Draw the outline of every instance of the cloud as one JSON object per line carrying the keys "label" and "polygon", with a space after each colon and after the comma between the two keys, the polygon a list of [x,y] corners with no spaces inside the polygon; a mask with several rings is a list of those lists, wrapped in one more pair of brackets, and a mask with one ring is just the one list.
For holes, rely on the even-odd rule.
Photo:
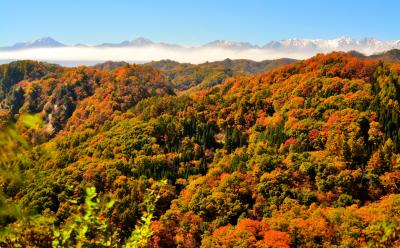
{"label": "cloud", "polygon": [[115,47],[111,48],[89,47],[71,47],[49,48],[42,48],[4,51],[0,51],[0,61],[19,60],[28,59],[44,61],[56,61],[62,64],[74,65],[81,64],[92,64],[98,62],[110,60],[115,61],[142,62],[155,61],[165,59],[171,59],[179,62],[198,63],[202,63],[208,61],[214,61],[223,60],[227,58],[234,59],[249,59],[257,61],[265,60],[269,59],[286,58],[303,59],[312,56],[314,52],[286,52],[269,49],[254,48],[248,49],[232,49],[213,47],[199,47],[195,48],[162,46],[158,45],[135,47]]}

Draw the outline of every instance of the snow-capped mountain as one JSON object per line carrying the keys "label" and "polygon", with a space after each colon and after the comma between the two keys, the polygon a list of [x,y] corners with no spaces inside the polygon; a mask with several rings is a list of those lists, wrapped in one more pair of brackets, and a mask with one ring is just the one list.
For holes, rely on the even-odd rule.
{"label": "snow-capped mountain", "polygon": [[217,48],[234,49],[248,49],[257,48],[259,47],[248,42],[238,42],[226,40],[215,40],[204,45],[201,47],[213,47]]}
{"label": "snow-capped mountain", "polygon": [[264,49],[279,50],[289,52],[297,52],[301,51],[308,52],[315,52],[346,51],[354,50],[368,54],[380,52],[396,48],[400,48],[400,40],[388,41],[384,41],[373,38],[354,39],[346,36],[333,39],[289,39],[277,41],[272,41],[263,46]]}
{"label": "snow-capped mountain", "polygon": [[137,46],[143,46],[150,45],[154,44],[154,42],[146,38],[140,37],[130,42],[130,45]]}
{"label": "snow-capped mountain", "polygon": [[154,44],[154,42],[148,39],[141,37],[138,38],[131,41],[124,41],[120,43],[104,43],[97,46],[98,47],[124,47],[135,46],[140,47],[152,45]]}
{"label": "snow-capped mountain", "polygon": [[65,45],[57,41],[50,37],[44,37],[33,41],[17,43],[10,47],[6,47],[2,49],[27,49],[31,48],[50,47],[64,47]]}

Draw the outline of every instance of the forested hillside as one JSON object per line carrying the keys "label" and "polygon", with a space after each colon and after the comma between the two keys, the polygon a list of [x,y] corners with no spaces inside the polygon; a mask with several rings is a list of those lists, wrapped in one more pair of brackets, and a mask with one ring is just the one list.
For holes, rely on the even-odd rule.
{"label": "forested hillside", "polygon": [[[177,92],[184,91],[196,92],[200,90],[206,89],[222,83],[226,79],[240,74],[245,75],[250,75],[260,73],[269,70],[277,68],[283,65],[292,64],[298,61],[296,59],[285,59],[267,60],[258,62],[244,59],[240,60],[233,60],[227,59],[223,61],[209,62],[201,64],[180,63],[175,61],[169,60],[154,61],[145,64],[161,71],[174,85]],[[128,64],[125,62],[116,62],[108,61],[103,63],[95,65],[94,68],[104,70],[112,70],[116,68]]]}
{"label": "forested hillside", "polygon": [[249,61],[226,61],[195,66],[168,61],[154,62],[144,65],[114,64],[72,68],[32,61],[20,61],[0,66],[0,192],[0,247],[198,247],[400,247],[400,64],[335,52],[272,69],[278,64],[287,64],[295,61],[265,62],[259,65]]}
{"label": "forested hillside", "polygon": [[396,62],[400,62],[400,50],[398,49],[392,49],[387,51],[375,54],[370,55],[368,56],[363,54],[356,51],[352,51],[348,52],[350,55],[360,58],[366,58],[378,61],[392,62],[390,63]]}

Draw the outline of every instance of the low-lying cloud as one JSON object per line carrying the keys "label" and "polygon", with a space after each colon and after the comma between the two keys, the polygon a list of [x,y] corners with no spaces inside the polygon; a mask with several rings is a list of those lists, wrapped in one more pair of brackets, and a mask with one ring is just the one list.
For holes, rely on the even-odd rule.
{"label": "low-lying cloud", "polygon": [[194,64],[222,60],[227,58],[234,59],[250,59],[256,61],[260,61],[270,59],[286,58],[303,59],[315,54],[312,52],[285,52],[259,48],[243,49],[231,49],[211,47],[189,48],[175,47],[145,46],[143,47],[116,47],[112,48],[92,47],[70,47],[48,48],[41,48],[17,50],[5,51],[0,51],[0,61],[21,60],[28,59],[46,61],[58,62],[62,64],[74,65],[79,64],[90,64],[97,62],[112,60],[113,61],[142,62],[155,61],[165,59],[175,60],[179,62],[196,63]]}

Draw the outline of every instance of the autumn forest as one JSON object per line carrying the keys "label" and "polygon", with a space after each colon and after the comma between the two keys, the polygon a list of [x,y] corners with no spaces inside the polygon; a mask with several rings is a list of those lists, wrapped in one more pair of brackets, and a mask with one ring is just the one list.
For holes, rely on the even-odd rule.
{"label": "autumn forest", "polygon": [[25,60],[0,65],[0,247],[300,247],[400,247],[400,68],[399,51],[394,50],[381,55],[369,57],[356,53],[335,52],[317,55],[305,60],[280,59],[257,62],[246,60],[227,60],[196,65],[165,60],[143,64],[131,64],[123,62],[108,62],[91,66],[65,67],[56,64]]}

